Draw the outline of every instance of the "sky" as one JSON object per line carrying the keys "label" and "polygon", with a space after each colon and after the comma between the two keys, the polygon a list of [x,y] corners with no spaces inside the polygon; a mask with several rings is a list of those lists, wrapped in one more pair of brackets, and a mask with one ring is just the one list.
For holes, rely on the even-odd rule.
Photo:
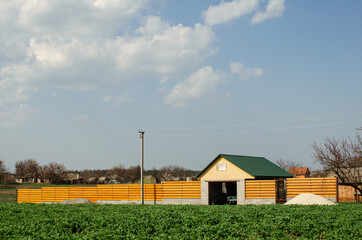
{"label": "sky", "polygon": [[362,57],[362,1],[312,0],[224,0],[167,0],[0,0],[0,158],[12,172],[16,161],[34,158],[42,165],[52,162],[63,163],[68,170],[107,169],[121,164],[126,167],[139,165],[141,156],[140,128],[145,131],[145,169],[174,165],[200,171],[220,153],[265,157],[272,161],[282,159],[298,162],[313,169],[319,168],[312,157],[314,142],[321,144],[327,136],[339,139],[355,136],[362,125]]}

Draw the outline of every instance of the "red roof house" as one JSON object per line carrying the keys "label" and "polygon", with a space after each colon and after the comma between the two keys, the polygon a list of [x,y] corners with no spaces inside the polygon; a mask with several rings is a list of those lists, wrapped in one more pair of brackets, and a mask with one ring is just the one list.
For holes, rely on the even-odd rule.
{"label": "red roof house", "polygon": [[295,178],[308,178],[310,176],[310,172],[308,168],[309,167],[293,167],[289,169],[289,173],[293,175],[294,175]]}

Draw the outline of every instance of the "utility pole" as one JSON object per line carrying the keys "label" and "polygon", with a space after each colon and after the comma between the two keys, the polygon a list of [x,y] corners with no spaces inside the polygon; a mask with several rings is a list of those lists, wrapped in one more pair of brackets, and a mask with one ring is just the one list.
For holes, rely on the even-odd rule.
{"label": "utility pole", "polygon": [[139,130],[141,141],[141,163],[140,170],[141,188],[141,203],[143,206],[144,202],[144,178],[143,174],[144,166],[144,135],[145,131],[143,130]]}

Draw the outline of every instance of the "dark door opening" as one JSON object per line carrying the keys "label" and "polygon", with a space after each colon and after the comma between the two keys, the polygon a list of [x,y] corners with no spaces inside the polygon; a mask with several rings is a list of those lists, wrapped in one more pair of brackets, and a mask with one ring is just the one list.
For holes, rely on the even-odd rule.
{"label": "dark door opening", "polygon": [[286,192],[284,179],[277,179],[275,183],[276,185],[276,203],[278,204],[282,204],[286,203]]}
{"label": "dark door opening", "polygon": [[237,205],[237,186],[236,182],[209,182],[209,205],[216,205],[233,204]]}

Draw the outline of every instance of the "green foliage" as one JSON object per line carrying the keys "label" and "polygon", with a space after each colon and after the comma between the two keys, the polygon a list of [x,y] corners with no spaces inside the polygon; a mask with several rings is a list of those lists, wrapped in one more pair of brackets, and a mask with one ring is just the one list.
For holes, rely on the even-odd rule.
{"label": "green foliage", "polygon": [[80,204],[76,205],[0,203],[0,239],[362,239],[362,204],[341,204],[333,206],[302,206],[290,205],[246,206],[202,206],[188,205],[183,206],[161,205],[95,205]]}

